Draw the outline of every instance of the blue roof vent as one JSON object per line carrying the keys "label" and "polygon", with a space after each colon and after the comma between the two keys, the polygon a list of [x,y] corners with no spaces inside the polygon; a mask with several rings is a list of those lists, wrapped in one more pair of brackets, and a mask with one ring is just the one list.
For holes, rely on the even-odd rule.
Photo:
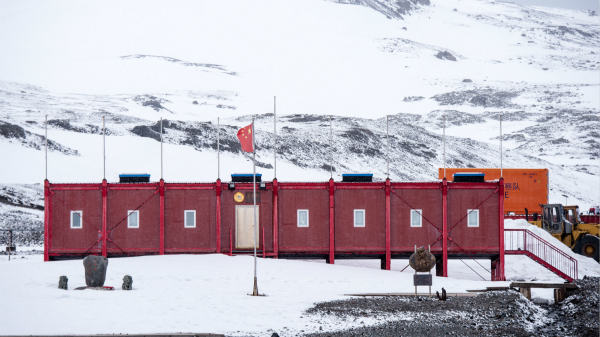
{"label": "blue roof vent", "polygon": [[119,182],[122,183],[133,183],[146,182],[150,182],[150,174],[120,174],[119,177]]}
{"label": "blue roof vent", "polygon": [[373,174],[361,173],[363,174],[342,174],[342,181],[345,182],[372,182]]}
{"label": "blue roof vent", "polygon": [[456,182],[485,182],[484,178],[485,174],[483,173],[478,172],[474,172],[464,173],[459,172],[454,174],[453,175],[453,181]]}
{"label": "blue roof vent", "polygon": [[[252,183],[253,181],[253,174],[231,174],[231,181],[234,182],[247,182]],[[256,182],[261,182],[262,180],[262,174],[257,173],[256,176]]]}

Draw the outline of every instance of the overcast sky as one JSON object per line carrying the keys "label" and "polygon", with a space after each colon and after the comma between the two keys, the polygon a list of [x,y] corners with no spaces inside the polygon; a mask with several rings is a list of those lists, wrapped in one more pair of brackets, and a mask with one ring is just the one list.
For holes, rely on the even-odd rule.
{"label": "overcast sky", "polygon": [[555,7],[571,9],[578,10],[585,10],[589,9],[594,10],[598,12],[600,11],[600,0],[507,0],[513,2],[520,5],[530,5],[551,7]]}

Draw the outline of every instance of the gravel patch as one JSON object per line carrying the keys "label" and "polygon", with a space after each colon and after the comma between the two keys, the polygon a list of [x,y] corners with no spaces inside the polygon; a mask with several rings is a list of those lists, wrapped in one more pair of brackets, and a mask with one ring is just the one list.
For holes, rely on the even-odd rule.
{"label": "gravel patch", "polygon": [[314,307],[306,311],[306,315],[349,322],[371,321],[375,319],[379,323],[371,326],[355,327],[337,331],[327,331],[304,335],[318,337],[359,336],[538,336],[599,336],[598,286],[599,278],[586,277],[575,282],[581,288],[567,293],[567,298],[561,304],[537,304],[528,300],[519,293],[514,290],[487,292],[475,297],[451,297],[444,301],[440,301],[436,298],[421,297],[417,299],[413,297],[352,298],[347,300],[317,303]]}

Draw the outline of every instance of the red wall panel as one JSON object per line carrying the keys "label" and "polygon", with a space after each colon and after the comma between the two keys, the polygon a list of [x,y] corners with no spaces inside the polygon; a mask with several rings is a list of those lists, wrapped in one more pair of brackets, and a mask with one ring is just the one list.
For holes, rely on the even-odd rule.
{"label": "red wall panel", "polygon": [[[498,252],[499,242],[498,234],[499,230],[498,221],[499,217],[498,210],[498,196],[497,191],[494,195],[494,189],[453,189],[452,185],[461,183],[449,183],[448,200],[448,227],[449,229],[456,225],[449,235],[454,240],[456,244],[449,242],[449,252],[459,253],[463,252],[455,244],[468,251],[484,251]],[[467,209],[479,209],[479,227],[467,227]],[[482,205],[476,206],[487,199]]]}
{"label": "red wall panel", "polygon": [[[209,252],[215,252],[216,246],[216,194],[214,190],[184,190],[170,189],[167,187],[165,194],[165,250],[168,252],[193,252],[199,250]],[[184,228],[184,210],[196,210],[196,228]]]}
{"label": "red wall panel", "polygon": [[[393,188],[397,195],[392,193],[390,197],[390,213],[391,217],[390,221],[391,233],[391,250],[393,253],[400,252],[413,252],[415,245],[427,247],[435,242],[441,234],[435,227],[442,229],[443,214],[442,205],[442,191],[439,189],[407,189]],[[421,209],[423,218],[422,221],[422,227],[411,227],[410,220],[410,215],[411,205],[413,209]],[[433,251],[441,250],[441,240],[431,247]]]}
{"label": "red wall panel", "polygon": [[[281,189],[279,192],[278,218],[279,226],[279,252],[318,252],[327,253],[329,245],[329,192],[326,190],[289,190]],[[309,209],[309,227],[297,227],[297,209]]]}
{"label": "red wall panel", "polygon": [[[382,189],[337,189],[334,194],[335,210],[335,251],[340,252],[359,251],[363,252],[372,251],[380,251],[385,250],[386,217],[385,214],[385,191],[382,184]],[[365,227],[354,227],[354,209],[365,209]]]}
{"label": "red wall panel", "polygon": [[[115,243],[113,244],[109,241],[107,245],[109,253],[118,254],[122,254],[120,248],[126,251],[136,252],[159,253],[160,224],[159,193],[154,194],[158,189],[158,183],[155,189],[123,190],[110,189],[110,184],[107,199],[107,227],[109,231],[108,237]],[[139,228],[127,228],[127,220],[128,210],[134,210],[146,202],[139,210]]]}
{"label": "red wall panel", "polygon": [[[99,186],[97,190],[62,190],[54,191],[55,195],[52,198],[52,249],[50,253],[56,252],[73,253],[83,253],[90,249],[88,253],[98,253],[102,250],[100,241],[95,245],[101,235],[94,226],[101,230],[102,228],[102,193]],[[82,211],[82,226],[80,229],[70,228],[70,211]]]}

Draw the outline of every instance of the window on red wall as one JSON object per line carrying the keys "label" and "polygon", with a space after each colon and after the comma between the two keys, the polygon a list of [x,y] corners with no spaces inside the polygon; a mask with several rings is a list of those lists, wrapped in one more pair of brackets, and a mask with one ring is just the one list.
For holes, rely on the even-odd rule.
{"label": "window on red wall", "polygon": [[468,227],[479,227],[479,210],[477,209],[468,209]]}
{"label": "window on red wall", "polygon": [[413,227],[422,227],[422,210],[420,209],[411,209],[411,213],[410,226]]}
{"label": "window on red wall", "polygon": [[83,228],[82,227],[82,211],[71,211],[70,214],[70,228],[79,229]]}
{"label": "window on red wall", "polygon": [[127,220],[128,218],[128,228],[139,228],[139,210],[129,210]]}
{"label": "window on red wall", "polygon": [[297,226],[300,227],[309,227],[309,210],[305,209],[298,209],[297,212]]}
{"label": "window on red wall", "polygon": [[363,209],[355,209],[354,212],[354,227],[365,227],[365,210]]}
{"label": "window on red wall", "polygon": [[184,227],[187,228],[195,228],[196,226],[196,211],[194,210],[185,210],[184,213]]}

